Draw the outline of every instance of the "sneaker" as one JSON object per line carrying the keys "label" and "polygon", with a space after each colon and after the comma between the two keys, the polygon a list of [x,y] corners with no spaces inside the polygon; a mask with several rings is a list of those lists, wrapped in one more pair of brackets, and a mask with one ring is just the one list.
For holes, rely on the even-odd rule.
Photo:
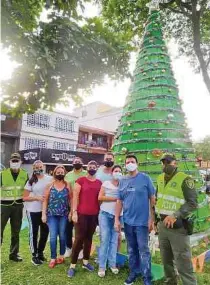
{"label": "sneaker", "polygon": [[72,250],[73,249],[68,248],[67,247],[64,255],[64,258],[67,258],[71,256]]}
{"label": "sneaker", "polygon": [[11,255],[9,256],[9,260],[17,262],[22,262],[23,260],[18,254],[16,255]]}
{"label": "sneaker", "polygon": [[99,270],[98,272],[98,276],[101,278],[105,277],[105,270]]}
{"label": "sneaker", "polygon": [[115,273],[115,275],[119,273],[119,269],[115,267],[114,269],[114,267],[110,267],[110,271],[111,270],[114,275]]}
{"label": "sneaker", "polygon": [[79,260],[83,259],[83,249],[82,249],[79,254],[78,258]]}
{"label": "sneaker", "polygon": [[67,276],[71,278],[74,277],[75,273],[75,269],[73,268],[69,268],[68,273],[67,271]]}
{"label": "sneaker", "polygon": [[131,273],[126,280],[125,279],[124,285],[132,285],[135,280],[136,280],[137,276],[135,274]]}
{"label": "sneaker", "polygon": [[86,264],[83,264],[82,268],[86,269],[91,272],[94,271],[94,267],[89,263],[88,264],[84,265]]}
{"label": "sneaker", "polygon": [[39,260],[43,263],[47,261],[46,257],[42,254],[39,254],[38,256]]}
{"label": "sneaker", "polygon": [[36,266],[42,265],[42,263],[38,257],[37,256],[33,256],[31,260],[31,263]]}

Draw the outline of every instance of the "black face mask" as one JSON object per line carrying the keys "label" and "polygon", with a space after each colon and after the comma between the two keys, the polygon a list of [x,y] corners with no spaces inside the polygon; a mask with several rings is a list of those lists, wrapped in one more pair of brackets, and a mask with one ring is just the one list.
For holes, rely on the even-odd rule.
{"label": "black face mask", "polygon": [[73,165],[74,169],[77,170],[81,169],[83,165],[80,163],[76,163],[74,164]]}
{"label": "black face mask", "polygon": [[88,173],[92,176],[94,176],[96,174],[97,170],[93,169],[90,169],[89,171],[88,169]]}
{"label": "black face mask", "polygon": [[63,180],[64,180],[64,175],[60,174],[59,175],[55,175],[55,178],[60,181]]}
{"label": "black face mask", "polygon": [[166,164],[163,169],[163,172],[168,175],[170,176],[171,175],[176,171],[177,167],[172,165]]}
{"label": "black face mask", "polygon": [[114,162],[112,161],[104,161],[104,166],[108,168],[112,167],[114,164]]}

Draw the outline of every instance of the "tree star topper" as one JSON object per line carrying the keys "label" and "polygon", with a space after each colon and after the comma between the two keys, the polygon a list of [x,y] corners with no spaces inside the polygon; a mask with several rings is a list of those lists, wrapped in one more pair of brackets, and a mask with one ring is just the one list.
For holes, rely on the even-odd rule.
{"label": "tree star topper", "polygon": [[149,10],[150,12],[155,10],[159,10],[159,3],[163,2],[160,0],[151,0],[151,2],[145,5],[149,8]]}

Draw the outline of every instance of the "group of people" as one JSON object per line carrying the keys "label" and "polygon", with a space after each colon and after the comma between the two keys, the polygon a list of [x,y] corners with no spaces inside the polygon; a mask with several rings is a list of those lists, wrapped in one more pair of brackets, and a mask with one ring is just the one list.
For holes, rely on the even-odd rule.
{"label": "group of people", "polygon": [[[114,156],[111,152],[104,155],[104,164],[98,168],[97,162],[91,160],[84,169],[82,159],[77,156],[73,162],[73,170],[67,174],[64,166],[56,165],[52,176],[45,175],[43,162],[38,160],[33,163],[33,173],[30,180],[26,171],[21,168],[21,157],[17,152],[11,155],[10,168],[1,171],[1,242],[2,244],[4,230],[9,218],[11,226],[11,243],[9,259],[18,262],[22,261],[19,252],[19,236],[22,220],[24,202],[29,225],[29,243],[32,256],[32,264],[41,265],[46,259],[44,253],[49,233],[50,241],[51,260],[48,267],[53,268],[58,265],[64,263],[65,259],[71,256],[70,266],[67,275],[72,278],[76,272],[76,266],[79,256],[82,255],[82,267],[90,272],[95,270],[93,265],[89,262],[93,236],[98,224],[100,231],[100,244],[98,258],[98,277],[105,277],[108,267],[114,275],[120,273],[116,262],[117,252],[120,247],[120,237],[121,229],[124,229],[127,245],[130,273],[124,284],[131,285],[140,275],[145,285],[152,285],[151,258],[148,244],[150,231],[156,229],[158,233],[161,254],[165,275],[165,284],[177,285],[177,270],[184,285],[197,285],[192,265],[189,238],[191,222],[189,216],[197,208],[197,200],[194,182],[188,175],[178,171],[176,157],[172,154],[165,154],[161,159],[163,173],[157,178],[157,189],[154,188],[151,178],[147,175],[138,171],[138,160],[136,156],[130,154],[125,157],[126,176],[120,165],[114,165]],[[57,239],[59,239],[60,250],[57,255]]]}

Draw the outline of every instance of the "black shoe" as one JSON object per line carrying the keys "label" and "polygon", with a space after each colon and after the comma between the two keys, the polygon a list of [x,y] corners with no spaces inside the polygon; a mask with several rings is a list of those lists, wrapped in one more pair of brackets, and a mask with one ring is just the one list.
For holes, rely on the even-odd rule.
{"label": "black shoe", "polygon": [[21,262],[24,260],[18,255],[10,255],[9,258],[9,260],[17,262]]}
{"label": "black shoe", "polygon": [[34,256],[33,256],[31,261],[33,265],[34,264],[36,266],[42,265],[42,263],[38,257]]}
{"label": "black shoe", "polygon": [[47,257],[46,259],[45,256],[43,254],[39,254],[41,255],[38,255],[38,258],[42,263],[47,261]]}
{"label": "black shoe", "polygon": [[132,282],[136,282],[135,281],[137,277],[138,276],[134,273],[131,273],[126,280],[125,279],[124,285],[131,285],[134,283]]}

